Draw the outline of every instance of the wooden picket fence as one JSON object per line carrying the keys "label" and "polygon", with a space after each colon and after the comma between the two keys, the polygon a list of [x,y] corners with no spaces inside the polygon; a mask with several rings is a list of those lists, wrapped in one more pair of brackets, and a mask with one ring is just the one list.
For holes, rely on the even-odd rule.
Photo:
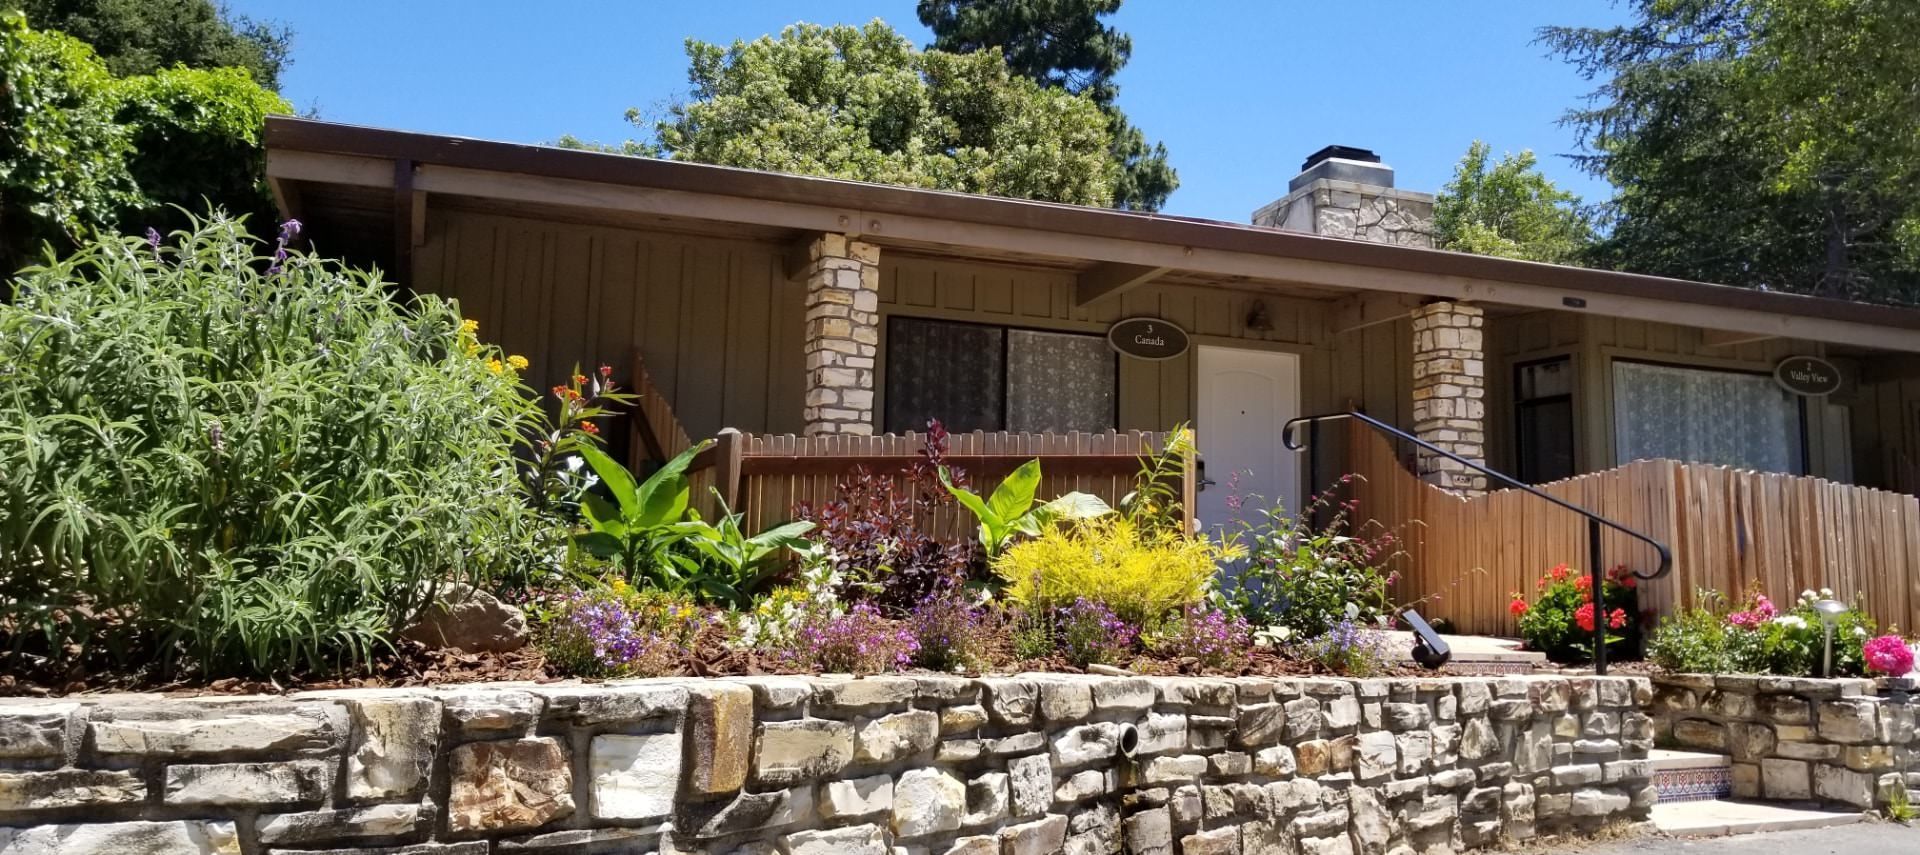
{"label": "wooden picket fence", "polygon": [[[919,488],[903,473],[922,456],[926,435],[834,436],[754,435],[726,429],[696,457],[688,470],[694,508],[711,520],[725,507],[743,515],[742,530],[756,532],[792,520],[794,509],[803,503],[819,506],[837,497],[839,482],[861,467],[914,498]],[[1133,488],[1145,457],[1165,448],[1168,432],[1111,431],[1102,433],[1045,433],[975,432],[950,435],[944,462],[965,472],[976,491],[987,495],[1011,470],[1032,459],[1041,459],[1043,481],[1036,495],[1047,499],[1073,490],[1093,494],[1115,506]],[[632,356],[628,390],[634,397],[629,455],[635,465],[664,462],[695,444],[675,416],[671,403],[653,383],[639,354]],[[944,541],[972,540],[976,522],[966,510],[948,502],[932,515],[930,534]],[[1191,459],[1179,485],[1187,524],[1191,526],[1197,480]]]}
{"label": "wooden picket fence", "polygon": [[[1646,460],[1541,486],[1543,491],[1667,543],[1675,558],[1671,574],[1641,586],[1640,605],[1664,613],[1693,604],[1699,588],[1735,594],[1754,584],[1784,603],[1805,589],[1833,588],[1840,598],[1859,601],[1883,626],[1920,627],[1920,501],[1915,496],[1836,483],[1818,478],[1756,472],[1666,460]],[[1399,530],[1405,553],[1398,561],[1397,601],[1418,602],[1422,614],[1450,619],[1459,632],[1514,636],[1517,620],[1506,610],[1513,590],[1532,594],[1543,571],[1563,562],[1583,571],[1588,552],[1585,520],[1518,490],[1501,490],[1468,500],[1426,483],[1410,473],[1390,440],[1356,422],[1348,444],[1357,517]],[[1602,535],[1603,561],[1649,572],[1658,564],[1653,548],[1611,530]]]}
{"label": "wooden picket fence", "polygon": [[[852,436],[749,435],[728,430],[721,433],[711,451],[695,461],[703,471],[710,466],[716,491],[734,511],[743,514],[742,529],[755,532],[791,519],[793,510],[803,503],[817,507],[839,496],[838,484],[858,467],[891,482],[893,488],[917,499],[919,487],[905,473],[922,455],[926,439],[922,433]],[[1037,495],[1047,499],[1073,490],[1093,494],[1115,506],[1133,488],[1144,457],[1165,448],[1166,432],[1121,432],[1050,434],[979,432],[950,435],[944,463],[964,471],[974,490],[987,495],[1011,470],[1036,457],[1041,461],[1043,479]],[[972,540],[977,523],[968,511],[951,502],[935,510],[926,532],[945,542]],[[1190,470],[1181,480],[1189,524],[1195,478]]]}

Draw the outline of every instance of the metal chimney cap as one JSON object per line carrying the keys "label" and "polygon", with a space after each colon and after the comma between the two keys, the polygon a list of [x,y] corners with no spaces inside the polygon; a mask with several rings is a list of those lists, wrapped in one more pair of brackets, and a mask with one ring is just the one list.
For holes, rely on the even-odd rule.
{"label": "metal chimney cap", "polygon": [[1307,156],[1301,167],[1301,171],[1305,172],[1316,164],[1332,158],[1371,163],[1381,163],[1381,158],[1371,150],[1357,147],[1338,145],[1329,145]]}

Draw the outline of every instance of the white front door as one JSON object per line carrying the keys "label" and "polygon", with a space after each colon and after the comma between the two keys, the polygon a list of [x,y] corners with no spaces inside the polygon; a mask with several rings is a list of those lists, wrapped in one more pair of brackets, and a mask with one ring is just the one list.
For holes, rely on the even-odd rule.
{"label": "white front door", "polygon": [[1246,500],[1245,509],[1249,514],[1258,502],[1270,505],[1278,501],[1291,513],[1299,508],[1299,454],[1284,448],[1281,428],[1299,413],[1299,361],[1297,355],[1277,352],[1206,346],[1198,348],[1198,404],[1195,431],[1207,478],[1214,482],[1199,493],[1196,512],[1204,530],[1231,524],[1238,514],[1229,507],[1228,497],[1237,495]]}

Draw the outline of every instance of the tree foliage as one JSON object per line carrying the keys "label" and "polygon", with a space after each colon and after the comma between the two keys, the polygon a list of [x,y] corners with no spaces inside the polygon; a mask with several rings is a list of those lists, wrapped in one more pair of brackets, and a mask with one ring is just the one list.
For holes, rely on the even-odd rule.
{"label": "tree foliage", "polygon": [[1575,195],[1556,186],[1540,172],[1532,151],[1504,154],[1497,163],[1490,163],[1490,147],[1476,139],[1458,165],[1453,178],[1441,191],[1435,204],[1435,228],[1440,248],[1465,252],[1554,263],[1574,263],[1593,241],[1593,230]]}
{"label": "tree foliage", "polygon": [[290,32],[282,26],[229,15],[211,0],[0,0],[0,7],[21,9],[33,28],[64,32],[91,45],[114,76],[125,77],[151,74],[177,66],[199,69],[243,68],[257,84],[277,91],[279,75],[288,62]]}
{"label": "tree foliage", "polygon": [[1615,184],[1610,237],[1597,248],[1596,260],[1610,266],[1736,284],[1852,298],[1912,302],[1920,299],[1920,161],[1920,2],[1905,0],[1631,0],[1635,21],[1615,28],[1547,28],[1541,39],[1599,85],[1586,107],[1568,113],[1587,151],[1578,162]]}
{"label": "tree foliage", "polygon": [[75,245],[90,231],[108,229],[138,230],[182,226],[186,220],[170,204],[201,211],[210,203],[236,214],[265,215],[268,209],[259,136],[267,114],[290,112],[289,104],[236,69],[166,69],[150,75],[115,78],[93,50],[76,38],[57,32],[29,29],[19,12],[0,13],[0,270],[12,271],[50,242],[58,251]]}
{"label": "tree foliage", "polygon": [[[652,123],[653,141],[623,149],[691,161],[910,186],[1104,206],[1111,202],[1117,168],[1108,155],[1111,139],[1106,116],[1091,98],[1044,87],[1010,73],[997,52],[963,54],[917,50],[897,32],[878,20],[861,27],[795,24],[779,35],[727,46],[688,40],[693,100],[671,107],[667,117]],[[638,111],[629,111],[629,120],[645,125]]]}
{"label": "tree foliage", "polygon": [[1150,211],[1160,209],[1179,183],[1163,143],[1150,143],[1114,104],[1119,90],[1113,78],[1131,58],[1132,39],[1100,20],[1118,11],[1122,0],[919,0],[918,18],[936,34],[931,49],[960,53],[990,50],[1001,52],[1012,72],[1046,86],[1091,97],[1107,111],[1113,140],[1111,153],[1118,167],[1113,195],[1114,207]]}

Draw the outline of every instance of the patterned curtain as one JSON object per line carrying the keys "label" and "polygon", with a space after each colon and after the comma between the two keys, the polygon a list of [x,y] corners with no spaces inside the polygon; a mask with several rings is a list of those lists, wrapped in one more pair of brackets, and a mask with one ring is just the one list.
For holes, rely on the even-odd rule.
{"label": "patterned curtain", "polygon": [[894,317],[888,328],[886,378],[885,431],[897,433],[924,430],[929,418],[938,418],[949,431],[1000,430],[1003,423],[1004,329],[990,326]]}
{"label": "patterned curtain", "polygon": [[1008,339],[1007,430],[1033,432],[1105,431],[1114,428],[1116,415],[1116,356],[1102,337],[1010,329]]}
{"label": "patterned curtain", "polygon": [[1758,471],[1797,474],[1803,472],[1801,411],[1798,399],[1765,375],[1677,367],[1615,360],[1613,364],[1616,459],[1623,464],[1637,459],[1668,458],[1682,461],[1725,465]]}

